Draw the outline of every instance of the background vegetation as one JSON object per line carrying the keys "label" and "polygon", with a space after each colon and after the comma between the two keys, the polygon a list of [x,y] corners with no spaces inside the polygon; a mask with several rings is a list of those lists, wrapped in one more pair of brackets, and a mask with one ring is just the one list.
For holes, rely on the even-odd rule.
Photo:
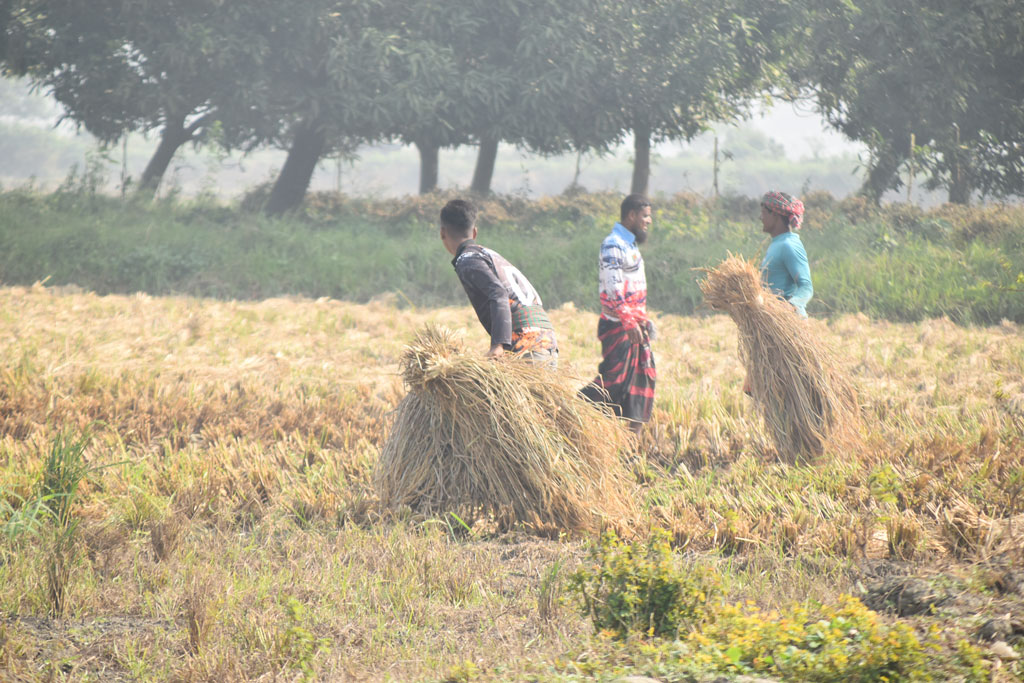
{"label": "background vegetation", "polygon": [[[73,284],[100,293],[182,294],[247,299],[294,295],[364,301],[393,292],[406,306],[460,305],[464,297],[437,237],[436,216],[447,195],[432,195],[406,200],[371,200],[326,193],[311,196],[299,213],[279,220],[244,210],[245,203],[259,204],[259,189],[238,208],[203,199],[195,201],[125,202],[95,193],[88,173],[68,179],[63,188],[49,195],[21,189],[0,194],[0,282],[26,285],[44,279],[51,285]],[[807,219],[801,234],[809,253],[816,293],[809,309],[817,317],[857,311],[876,318],[911,322],[944,315],[959,323],[995,324],[1002,320],[1024,321],[1024,208],[995,205],[971,209],[948,206],[928,211],[902,204],[877,208],[860,197],[837,201],[823,193],[806,195]],[[531,201],[516,197],[495,197],[482,203],[481,240],[521,266],[551,308],[571,301],[580,309],[595,310],[596,249],[617,218],[618,194],[571,194]],[[653,238],[645,250],[652,308],[660,311],[687,314],[702,310],[695,269],[715,265],[731,250],[755,259],[766,243],[757,223],[757,200],[730,197],[707,201],[687,194],[656,200]]]}

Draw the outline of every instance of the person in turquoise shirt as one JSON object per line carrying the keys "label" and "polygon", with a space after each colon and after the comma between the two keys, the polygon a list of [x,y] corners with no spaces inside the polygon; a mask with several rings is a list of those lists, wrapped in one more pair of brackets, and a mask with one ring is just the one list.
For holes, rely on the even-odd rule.
{"label": "person in turquoise shirt", "polygon": [[761,200],[761,220],[764,231],[773,237],[767,249],[761,265],[762,278],[765,284],[792,305],[801,317],[807,318],[806,306],[813,295],[813,286],[806,252],[797,232],[800,228],[804,211],[802,201],[788,194],[776,191],[768,191]]}
{"label": "person in turquoise shirt", "polygon": [[[797,233],[801,226],[804,209],[803,202],[788,194],[772,190],[763,195],[761,203],[761,219],[763,231],[772,237],[761,265],[762,280],[770,288],[792,305],[801,318],[807,318],[806,305],[813,295],[813,288],[806,251]],[[744,381],[743,392],[751,396],[749,375]]]}

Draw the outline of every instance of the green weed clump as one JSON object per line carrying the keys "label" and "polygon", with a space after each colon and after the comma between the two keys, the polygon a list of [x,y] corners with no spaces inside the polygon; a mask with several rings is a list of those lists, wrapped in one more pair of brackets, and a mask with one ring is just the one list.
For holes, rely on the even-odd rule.
{"label": "green weed clump", "polygon": [[89,435],[76,436],[68,432],[61,432],[52,440],[39,485],[39,499],[46,501],[53,523],[46,568],[46,587],[52,615],[59,618],[68,610],[68,589],[72,572],[78,562],[77,533],[79,521],[73,513],[73,505],[81,483],[92,469],[85,461],[84,453],[89,441]]}
{"label": "green weed clump", "polygon": [[[580,599],[582,613],[591,618],[600,638],[632,643],[626,650],[637,649],[635,669],[657,674],[665,670],[775,676],[787,680],[828,681],[911,681],[928,679],[939,650],[933,629],[924,643],[908,623],[888,623],[857,599],[844,594],[836,604],[794,605],[779,611],[762,611],[755,603],[723,604],[720,577],[713,569],[683,567],[670,546],[668,533],[657,529],[646,542],[625,543],[609,531],[591,551],[590,562],[571,575],[568,588]],[[571,666],[592,675],[604,671],[600,659]],[[652,639],[645,645],[637,645],[635,636]],[[962,662],[952,662],[953,667],[969,668]]]}
{"label": "green weed clump", "polygon": [[762,613],[755,605],[724,605],[702,632],[692,633],[688,639],[696,648],[693,660],[698,667],[740,674],[766,674],[790,680],[823,681],[909,681],[926,679],[929,645],[922,643],[912,628],[905,623],[887,624],[857,599],[843,595],[837,605],[822,605],[812,610],[799,604],[783,612]]}
{"label": "green weed clump", "polygon": [[681,639],[653,639],[631,638],[625,642],[600,635],[583,651],[551,661],[552,680],[574,680],[585,679],[614,680],[634,674],[672,681],[716,680],[723,675],[825,683],[884,681],[891,683],[927,680],[988,680],[988,665],[982,650],[967,641],[961,641],[954,652],[944,652],[938,626],[934,623],[922,638],[906,623],[889,624],[855,598],[843,595],[835,604],[794,605],[780,611],[762,612],[753,602],[717,606],[708,616],[700,630],[694,630]]}
{"label": "green weed clump", "polygon": [[284,604],[287,616],[287,627],[277,636],[275,646],[276,658],[282,667],[298,672],[302,681],[312,680],[316,677],[315,658],[319,653],[330,654],[331,639],[316,637],[308,628],[305,606],[295,597],[287,597]]}
{"label": "green weed clump", "polygon": [[611,633],[619,639],[639,632],[648,636],[675,637],[685,628],[698,626],[704,621],[721,590],[719,576],[710,570],[693,567],[684,568],[671,548],[667,531],[656,530],[646,543],[624,543],[611,531],[605,533],[596,547],[592,548],[590,558],[595,564],[579,568],[570,578],[569,587],[581,600],[581,610],[584,616],[589,616],[597,630]]}

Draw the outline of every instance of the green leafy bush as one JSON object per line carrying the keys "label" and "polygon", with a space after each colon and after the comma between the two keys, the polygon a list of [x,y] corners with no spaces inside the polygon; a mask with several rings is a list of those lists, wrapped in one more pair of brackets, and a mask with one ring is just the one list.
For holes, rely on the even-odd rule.
{"label": "green leafy bush", "polygon": [[591,550],[592,564],[581,567],[570,578],[569,587],[580,597],[582,614],[590,616],[596,629],[609,632],[621,639],[632,633],[642,633],[649,636],[676,637],[684,627],[698,625],[706,618],[714,601],[721,591],[719,577],[710,570],[693,567],[684,568],[670,546],[668,533],[658,529],[646,543],[624,543],[612,532],[606,532],[597,546]]}
{"label": "green leafy bush", "polygon": [[992,669],[984,650],[963,639],[950,651],[947,630],[935,622],[924,633],[903,622],[891,623],[851,596],[841,596],[835,604],[792,605],[780,610],[764,611],[751,601],[741,604],[718,604],[705,617],[703,624],[678,639],[639,638],[617,639],[611,631],[604,631],[578,651],[567,653],[549,662],[553,669],[570,680],[588,679],[611,680],[637,674],[667,681],[717,680],[723,675],[730,677],[748,676],[777,680],[833,683],[886,681],[894,683],[928,680],[988,681]]}
{"label": "green leafy bush", "polygon": [[688,639],[696,648],[692,659],[698,667],[736,673],[764,673],[790,680],[823,681],[913,681],[927,678],[927,646],[923,645],[911,627],[902,623],[889,625],[855,598],[843,595],[837,605],[820,606],[813,610],[797,605],[782,613],[762,613],[754,606],[727,605],[721,609],[703,631],[691,634]]}

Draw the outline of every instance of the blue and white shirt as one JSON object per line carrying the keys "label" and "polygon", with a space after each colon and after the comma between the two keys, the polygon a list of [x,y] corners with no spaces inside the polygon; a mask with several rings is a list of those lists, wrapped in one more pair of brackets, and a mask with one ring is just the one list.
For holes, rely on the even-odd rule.
{"label": "blue and white shirt", "polygon": [[620,223],[616,223],[612,231],[602,243],[599,260],[599,294],[602,307],[602,317],[612,321],[620,321],[626,329],[634,328],[647,320],[646,308],[647,288],[643,258],[637,245],[635,235]]}

